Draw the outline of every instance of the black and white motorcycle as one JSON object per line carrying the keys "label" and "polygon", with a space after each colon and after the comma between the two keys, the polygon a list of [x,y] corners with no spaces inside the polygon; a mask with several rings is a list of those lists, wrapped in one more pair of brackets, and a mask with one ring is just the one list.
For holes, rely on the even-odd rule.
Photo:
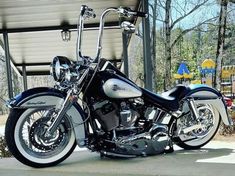
{"label": "black and white motorcycle", "polygon": [[[227,113],[226,106],[221,93],[214,89],[204,85],[193,85],[187,86],[179,85],[172,89],[160,95],[156,94],[138,86],[130,80],[107,60],[101,59],[102,39],[105,16],[110,12],[115,12],[129,17],[134,16],[146,17],[146,13],[134,11],[128,8],[109,8],[104,11],[100,18],[100,23],[96,58],[91,58],[87,56],[83,56],[81,52],[81,42],[84,19],[95,17],[94,11],[86,6],[81,6],[80,20],[77,48],[77,62],[71,61],[67,58],[62,56],[55,57],[51,65],[51,73],[57,83],[55,88],[41,87],[26,90],[9,101],[8,105],[11,109],[6,125],[5,134],[7,144],[10,150],[17,160],[25,164],[34,167],[46,167],[55,165],[63,161],[72,153],[76,146],[85,147],[93,151],[99,152],[101,156],[114,157],[131,157],[152,155],[173,151],[173,143],[185,149],[197,149],[203,146],[209,142],[217,132],[221,119],[227,125],[231,125],[232,122]],[[126,30],[133,30],[133,25],[125,21],[122,26]]]}

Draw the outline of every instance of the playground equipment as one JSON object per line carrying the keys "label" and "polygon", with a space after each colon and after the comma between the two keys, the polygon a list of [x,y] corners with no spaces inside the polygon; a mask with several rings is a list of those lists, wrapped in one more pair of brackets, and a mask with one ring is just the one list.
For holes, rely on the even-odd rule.
{"label": "playground equipment", "polygon": [[221,92],[225,95],[229,97],[234,98],[235,90],[235,65],[231,65],[227,66],[223,66],[222,68],[221,81]]}
{"label": "playground equipment", "polygon": [[201,75],[201,83],[203,84],[207,84],[207,85],[212,87],[212,86],[214,82],[215,66],[216,65],[214,61],[211,59],[206,59],[202,62],[200,71]]}
{"label": "playground equipment", "polygon": [[178,81],[176,82],[182,84],[187,84],[189,83],[189,79],[191,79],[193,75],[190,73],[188,69],[186,64],[183,62],[181,62],[177,71],[177,74],[174,74],[174,78]]}

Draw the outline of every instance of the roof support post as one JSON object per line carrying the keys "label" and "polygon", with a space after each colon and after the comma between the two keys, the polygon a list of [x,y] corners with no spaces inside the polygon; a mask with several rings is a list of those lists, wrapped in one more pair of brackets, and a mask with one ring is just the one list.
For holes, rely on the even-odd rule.
{"label": "roof support post", "polygon": [[[147,18],[143,18],[142,24],[143,32],[143,49],[144,67],[144,76],[145,88],[151,91],[153,90],[153,86],[152,81],[153,83],[152,68],[151,50],[150,43],[150,26],[149,17]],[[148,14],[149,14],[149,0],[142,0],[142,7],[144,12]]]}
{"label": "roof support post", "polygon": [[6,63],[7,78],[8,84],[8,94],[9,98],[13,98],[13,90],[12,77],[10,56],[9,46],[8,35],[7,31],[5,31],[3,32],[4,46],[5,55]]}
{"label": "roof support post", "polygon": [[124,69],[124,73],[128,78],[129,76],[129,72],[128,57],[128,34],[124,32],[122,32],[123,49],[123,57]]}
{"label": "roof support post", "polygon": [[24,90],[25,90],[29,89],[26,87],[28,87],[27,84],[27,80],[26,67],[25,65],[22,66],[22,70],[23,82]]}

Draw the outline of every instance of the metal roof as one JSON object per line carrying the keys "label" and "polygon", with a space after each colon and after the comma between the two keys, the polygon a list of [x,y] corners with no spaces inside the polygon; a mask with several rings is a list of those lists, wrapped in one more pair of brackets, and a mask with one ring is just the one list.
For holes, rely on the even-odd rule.
{"label": "metal roof", "polygon": [[[91,0],[87,1],[83,0],[55,0],[51,1],[47,0],[34,1],[30,0],[0,0],[0,33],[8,32],[9,44],[12,61],[19,71],[22,72],[22,65],[27,65],[27,74],[44,74],[49,72],[49,64],[55,55],[61,55],[66,56],[74,60],[75,58],[75,52],[77,32],[76,29],[80,8],[80,6],[84,4],[94,9],[97,16],[95,19],[91,19],[85,22],[86,31],[84,32],[83,51],[84,55],[94,56],[96,48],[99,22],[99,18],[103,10],[109,7],[113,7],[126,6],[136,10],[139,8],[140,0]],[[119,17],[115,14],[110,14],[106,20],[106,28],[104,32],[102,57],[109,59],[121,59],[122,53],[122,42],[121,31],[119,27]],[[67,42],[62,41],[61,34],[61,29],[71,29],[71,40]],[[3,44],[3,38],[1,34],[0,40]]]}

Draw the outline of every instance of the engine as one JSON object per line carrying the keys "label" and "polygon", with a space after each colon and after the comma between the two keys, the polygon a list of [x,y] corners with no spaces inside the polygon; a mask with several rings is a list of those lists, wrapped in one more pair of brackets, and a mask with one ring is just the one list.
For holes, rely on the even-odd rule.
{"label": "engine", "polygon": [[120,114],[121,126],[128,128],[129,127],[134,126],[134,125],[136,121],[139,117],[140,116],[139,113],[130,107],[130,104],[126,103],[127,102],[123,102],[121,103]]}
{"label": "engine", "polygon": [[[146,108],[141,111],[138,107],[142,107],[142,104],[139,104],[134,101],[123,101],[119,103],[113,103],[109,100],[105,100],[94,104],[94,108],[97,118],[105,131],[108,132],[112,131],[113,136],[109,139],[115,143],[116,148],[111,150],[111,153],[119,154],[140,155],[148,155],[161,153],[165,151],[168,146],[170,146],[170,138],[168,134],[169,130],[167,124],[152,122],[158,119],[164,119],[164,117],[167,117],[167,114],[162,111],[155,110],[154,108]],[[143,125],[145,120],[150,122],[152,118],[151,126],[150,130],[149,128],[145,129]]]}
{"label": "engine", "polygon": [[133,109],[135,108],[134,105],[127,101],[124,101],[119,104],[113,103],[108,100],[105,100],[94,104],[93,107],[100,123],[104,129],[104,130],[109,131],[110,131],[117,128],[127,129],[125,128],[133,127],[136,121],[140,116],[138,112],[135,110]]}

